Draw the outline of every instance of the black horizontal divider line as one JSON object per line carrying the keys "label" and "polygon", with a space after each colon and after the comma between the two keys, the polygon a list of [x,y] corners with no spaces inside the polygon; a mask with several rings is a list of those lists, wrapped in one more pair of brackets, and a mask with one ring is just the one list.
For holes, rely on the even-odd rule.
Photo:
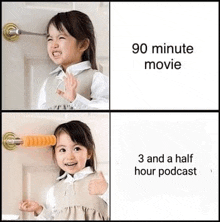
{"label": "black horizontal divider line", "polygon": [[219,112],[219,110],[139,110],[135,109],[133,110],[129,109],[129,110],[116,109],[114,110],[64,110],[66,111],[62,110],[1,110],[2,113],[24,113],[22,112],[29,113],[90,113],[88,112],[93,113],[115,113],[119,112],[124,113],[138,113],[136,112],[144,113],[148,113],[155,112],[153,113],[160,112],[180,112],[182,113],[187,112],[191,112],[191,113],[195,112],[208,113]]}

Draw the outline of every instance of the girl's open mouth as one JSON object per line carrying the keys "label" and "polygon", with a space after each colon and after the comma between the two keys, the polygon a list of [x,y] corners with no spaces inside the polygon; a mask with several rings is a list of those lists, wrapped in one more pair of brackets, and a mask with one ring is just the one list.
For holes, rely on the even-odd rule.
{"label": "girl's open mouth", "polygon": [[55,57],[59,57],[62,53],[59,51],[55,51],[51,53],[53,54],[52,55]]}
{"label": "girl's open mouth", "polygon": [[78,163],[66,163],[65,166],[73,166],[77,164]]}

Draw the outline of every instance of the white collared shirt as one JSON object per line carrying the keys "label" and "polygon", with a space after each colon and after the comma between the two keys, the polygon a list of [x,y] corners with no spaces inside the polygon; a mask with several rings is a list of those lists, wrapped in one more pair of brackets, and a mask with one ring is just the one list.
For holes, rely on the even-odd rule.
{"label": "white collared shirt", "polygon": [[[70,106],[74,109],[109,109],[109,78],[98,71],[94,74],[91,89],[91,96],[92,100],[89,100],[81,95],[77,93],[75,100],[72,102],[70,102]],[[83,71],[91,68],[91,63],[88,61],[84,61],[79,63],[69,66],[66,71],[69,73],[73,74],[75,76],[79,74]],[[40,93],[38,103],[38,109],[48,109],[47,107],[46,94],[45,88],[47,83],[47,79],[46,79],[40,91]],[[66,75],[61,66],[59,66],[53,71],[48,75],[51,75],[57,73],[58,75],[54,78],[57,78],[63,80],[64,76],[66,76]]]}
{"label": "white collared shirt", "polygon": [[[76,173],[72,176],[66,172],[61,176],[57,178],[57,180],[64,179],[58,183],[62,183],[62,189],[55,197],[54,193],[54,189],[55,185],[52,186],[49,190],[47,194],[46,204],[46,208],[43,204],[43,209],[41,213],[36,217],[34,217],[38,220],[44,220],[53,219],[54,212],[58,211],[66,206],[58,206],[59,204],[63,204],[63,199],[64,197],[63,195],[65,192],[65,196],[67,196],[71,198],[73,190],[72,186],[75,181],[80,180],[84,178],[93,173],[94,173],[91,167],[85,167],[84,169]],[[107,190],[103,195],[99,195],[108,205],[109,199],[109,189],[107,189]],[[64,203],[68,206],[68,201]],[[59,203],[57,205],[54,203]]]}

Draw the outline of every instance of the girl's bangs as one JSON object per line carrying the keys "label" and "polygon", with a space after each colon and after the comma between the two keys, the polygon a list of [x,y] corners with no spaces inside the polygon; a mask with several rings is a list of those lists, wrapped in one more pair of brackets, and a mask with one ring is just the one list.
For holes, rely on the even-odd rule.
{"label": "girl's bangs", "polygon": [[69,135],[70,136],[72,141],[75,143],[79,144],[87,148],[91,146],[91,145],[88,139],[86,133],[79,127],[74,128],[76,129],[68,129],[65,127],[60,127],[55,133],[55,135],[56,137],[60,135],[61,133],[65,133]]}
{"label": "girl's bangs", "polygon": [[48,24],[47,29],[47,34],[49,34],[49,29],[50,25],[52,25],[59,31],[65,31],[63,29],[63,25],[61,19],[59,17],[59,13],[58,15],[53,17]]}

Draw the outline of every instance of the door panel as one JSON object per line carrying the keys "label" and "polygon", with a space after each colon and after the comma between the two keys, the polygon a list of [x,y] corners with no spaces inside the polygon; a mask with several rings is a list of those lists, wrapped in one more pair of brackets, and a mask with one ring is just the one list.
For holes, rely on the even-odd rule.
{"label": "door panel", "polygon": [[[23,166],[23,200],[29,199],[30,200],[38,200],[40,204],[41,203],[45,203],[45,199],[47,192],[56,179],[59,174],[58,175],[59,169],[54,166]],[[22,217],[23,215],[23,219],[25,219],[29,220],[34,219],[33,213],[29,213],[23,212]]]}
{"label": "door panel", "polygon": [[55,65],[48,59],[37,58],[33,58],[29,57],[30,58],[25,58],[25,73],[24,71],[25,76],[24,80],[25,88],[25,94],[24,92],[25,98],[25,109],[37,109],[37,104],[39,97],[39,93],[42,86],[45,80],[45,70],[49,70],[48,73],[52,71],[55,67]]}

